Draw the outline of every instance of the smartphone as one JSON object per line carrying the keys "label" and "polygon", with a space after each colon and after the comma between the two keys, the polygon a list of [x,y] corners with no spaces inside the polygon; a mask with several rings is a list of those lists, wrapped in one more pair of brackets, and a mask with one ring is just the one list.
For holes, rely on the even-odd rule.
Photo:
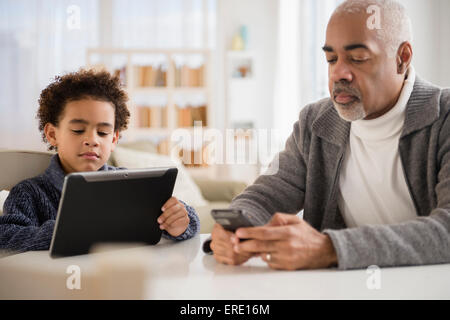
{"label": "smartphone", "polygon": [[210,212],[215,221],[218,223],[226,230],[234,232],[237,229],[243,227],[250,227],[254,226],[247,217],[244,210],[238,209],[214,209]]}

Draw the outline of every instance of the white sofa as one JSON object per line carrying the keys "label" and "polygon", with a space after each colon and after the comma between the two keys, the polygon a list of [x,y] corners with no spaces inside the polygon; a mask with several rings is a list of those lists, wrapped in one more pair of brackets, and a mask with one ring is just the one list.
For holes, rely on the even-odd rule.
{"label": "white sofa", "polygon": [[[219,181],[207,179],[191,178],[186,169],[180,163],[167,157],[156,154],[156,147],[150,142],[134,142],[136,143],[120,144],[112,154],[108,163],[112,165],[129,168],[136,168],[168,166],[177,166],[179,170],[177,181],[174,192],[174,196],[194,207],[199,216],[201,224],[201,228],[200,233],[210,233],[215,222],[210,215],[211,209],[218,208],[226,208],[234,197],[240,193],[246,186],[245,182],[233,181]],[[11,187],[24,179],[35,176],[43,172],[47,167],[52,153],[28,151],[13,151],[5,150],[0,152],[0,215],[2,214],[3,208],[3,204]]]}
{"label": "white sofa", "polygon": [[151,142],[143,141],[130,143],[121,143],[112,154],[110,158],[109,164],[116,166],[130,168],[136,168],[153,167],[175,165],[179,170],[177,181],[174,192],[174,196],[194,207],[199,216],[201,224],[201,228],[200,233],[210,233],[214,224],[210,211],[217,208],[227,208],[234,197],[243,191],[247,185],[245,182],[228,180],[228,181],[191,177],[189,173],[179,161],[158,154],[155,146]]}

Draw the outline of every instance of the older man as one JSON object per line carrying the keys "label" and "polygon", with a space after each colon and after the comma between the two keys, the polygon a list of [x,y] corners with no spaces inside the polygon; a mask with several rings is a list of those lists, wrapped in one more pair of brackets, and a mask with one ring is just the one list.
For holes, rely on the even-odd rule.
{"label": "older man", "polygon": [[[258,254],[271,268],[288,270],[336,266],[340,269],[364,268],[370,265],[391,266],[450,263],[450,90],[438,88],[419,78],[411,65],[412,55],[410,20],[402,6],[393,0],[348,0],[336,9],[328,24],[324,49],[329,66],[329,89],[331,97],[308,106],[303,109],[283,152],[279,153],[279,168],[276,174],[261,176],[232,202],[231,208],[245,209],[258,227],[238,229],[234,235],[216,224],[213,230],[211,248],[217,261],[228,264],[240,264]],[[304,208],[303,220],[294,215]],[[380,22],[373,20],[378,9]],[[250,240],[240,242],[243,237]]]}

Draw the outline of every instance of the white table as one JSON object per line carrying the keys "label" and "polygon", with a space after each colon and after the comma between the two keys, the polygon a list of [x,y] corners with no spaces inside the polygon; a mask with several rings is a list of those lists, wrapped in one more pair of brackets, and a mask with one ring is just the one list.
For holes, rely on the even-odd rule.
{"label": "white table", "polygon": [[[368,286],[368,278],[372,279],[376,275],[367,273],[366,269],[361,270],[341,271],[334,269],[307,271],[278,271],[269,269],[260,258],[254,258],[241,266],[228,266],[217,263],[212,256],[206,255],[201,250],[203,241],[210,235],[200,235],[192,239],[181,242],[172,242],[164,239],[157,246],[146,246],[134,248],[118,249],[69,258],[51,259],[46,251],[28,252],[0,259],[0,299],[46,299],[50,298],[65,299],[129,298],[160,299],[218,299],[225,300],[256,299],[422,299],[450,299],[450,264],[411,267],[383,268],[379,270],[379,289]],[[71,276],[73,281],[76,274],[69,266],[79,267],[81,289],[68,289],[67,281]]]}

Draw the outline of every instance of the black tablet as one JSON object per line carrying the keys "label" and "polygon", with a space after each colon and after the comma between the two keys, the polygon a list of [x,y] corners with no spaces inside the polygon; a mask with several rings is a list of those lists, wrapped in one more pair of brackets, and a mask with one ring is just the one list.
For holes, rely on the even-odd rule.
{"label": "black tablet", "polygon": [[155,168],[153,169],[141,169],[108,171],[82,172],[69,174],[65,178],[53,235],[50,247],[50,257],[57,257],[70,256],[88,253],[92,245],[98,243],[110,243],[127,242],[153,244],[157,244],[161,237],[162,232],[156,219],[162,214],[161,208],[167,200],[171,197],[178,172],[177,168]]}

